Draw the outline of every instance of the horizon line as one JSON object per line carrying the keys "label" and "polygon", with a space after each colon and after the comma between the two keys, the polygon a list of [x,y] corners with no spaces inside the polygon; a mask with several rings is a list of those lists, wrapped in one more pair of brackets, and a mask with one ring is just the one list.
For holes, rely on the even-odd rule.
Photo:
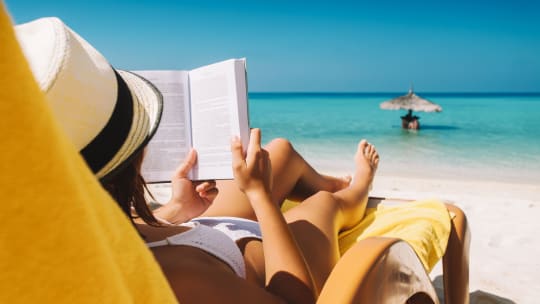
{"label": "horizon line", "polygon": [[[407,91],[248,91],[249,94],[308,94],[326,94],[330,95],[335,94],[339,94],[343,95],[348,94],[352,95],[357,94],[371,95],[390,94],[400,94],[402,95],[407,94]],[[457,91],[414,91],[415,93],[422,94],[427,94],[456,95],[540,95],[540,91],[482,91],[465,91],[461,92]]]}

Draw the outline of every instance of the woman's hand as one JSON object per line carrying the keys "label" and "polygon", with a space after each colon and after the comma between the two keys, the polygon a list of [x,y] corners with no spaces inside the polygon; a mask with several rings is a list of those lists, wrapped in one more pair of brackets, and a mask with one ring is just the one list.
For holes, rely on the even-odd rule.
{"label": "woman's hand", "polygon": [[214,180],[208,181],[201,181],[193,182],[187,178],[189,172],[196,163],[196,152],[192,148],[180,166],[176,170],[171,180],[172,188],[172,195],[170,201],[165,205],[154,212],[155,215],[172,223],[181,223],[190,220],[195,217],[199,216],[207,210],[214,200],[218,193],[218,189]]}
{"label": "woman's hand", "polygon": [[296,242],[278,205],[271,201],[271,164],[268,152],[261,148],[261,134],[259,129],[252,129],[246,157],[244,156],[241,141],[237,138],[233,139],[231,144],[234,177],[239,189],[246,194],[253,208],[261,229],[263,240],[262,244],[264,253],[265,277],[265,286],[267,290],[283,299],[286,303],[314,303],[317,294],[310,270]]}
{"label": "woman's hand", "polygon": [[270,195],[271,187],[271,165],[268,152],[261,148],[261,133],[259,129],[252,129],[251,131],[249,144],[247,150],[247,155],[244,157],[241,140],[235,136],[231,142],[232,160],[234,177],[239,189],[248,195],[248,196],[261,194]]}

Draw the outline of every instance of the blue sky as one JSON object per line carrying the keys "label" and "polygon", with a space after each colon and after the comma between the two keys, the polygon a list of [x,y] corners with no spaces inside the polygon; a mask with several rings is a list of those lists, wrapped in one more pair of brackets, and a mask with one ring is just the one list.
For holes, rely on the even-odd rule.
{"label": "blue sky", "polygon": [[345,92],[405,92],[411,83],[421,92],[540,92],[540,1],[473,1],[337,1],[255,1],[172,1],[148,0],[116,1],[4,0],[15,22],[20,23],[44,16],[57,16],[102,52],[115,67],[126,69],[187,69],[234,57],[246,57],[248,62],[249,90],[253,92],[292,91]]}

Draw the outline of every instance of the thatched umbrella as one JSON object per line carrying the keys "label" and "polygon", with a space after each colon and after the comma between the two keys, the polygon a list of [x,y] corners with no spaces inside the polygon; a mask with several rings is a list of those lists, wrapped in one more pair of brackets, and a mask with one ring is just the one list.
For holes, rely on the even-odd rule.
{"label": "thatched umbrella", "polygon": [[402,116],[402,127],[409,129],[419,129],[419,125],[418,121],[419,117],[412,115],[412,111],[437,112],[442,112],[442,107],[426,99],[420,97],[414,93],[412,87],[407,94],[384,102],[379,105],[381,109],[393,110],[397,110],[401,109],[408,110],[408,114],[406,116]]}
{"label": "thatched umbrella", "polygon": [[415,111],[434,112],[442,112],[442,107],[426,99],[424,99],[415,94],[411,88],[407,94],[379,104],[381,109],[396,110],[402,109]]}

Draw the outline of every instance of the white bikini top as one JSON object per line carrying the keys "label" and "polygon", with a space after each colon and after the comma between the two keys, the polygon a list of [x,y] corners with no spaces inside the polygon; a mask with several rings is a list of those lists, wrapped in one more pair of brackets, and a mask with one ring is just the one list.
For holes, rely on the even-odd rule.
{"label": "white bikini top", "polygon": [[183,245],[195,247],[203,250],[217,257],[230,266],[238,276],[245,278],[245,263],[242,254],[235,241],[242,238],[251,237],[261,239],[260,231],[257,223],[252,221],[242,219],[225,217],[219,218],[199,218],[180,225],[191,228],[190,230],[168,237],[164,240],[147,243],[147,247],[154,247],[172,245]]}

